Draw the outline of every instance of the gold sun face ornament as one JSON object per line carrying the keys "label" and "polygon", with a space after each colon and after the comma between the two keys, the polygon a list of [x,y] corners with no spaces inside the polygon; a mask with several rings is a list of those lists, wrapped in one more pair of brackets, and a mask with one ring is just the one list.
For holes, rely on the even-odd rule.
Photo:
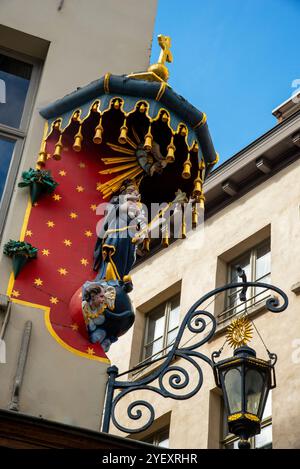
{"label": "gold sun face ornament", "polygon": [[227,329],[226,340],[229,345],[235,349],[242,346],[247,344],[252,338],[253,334],[252,333],[253,331],[252,326],[248,319],[244,317],[233,320]]}

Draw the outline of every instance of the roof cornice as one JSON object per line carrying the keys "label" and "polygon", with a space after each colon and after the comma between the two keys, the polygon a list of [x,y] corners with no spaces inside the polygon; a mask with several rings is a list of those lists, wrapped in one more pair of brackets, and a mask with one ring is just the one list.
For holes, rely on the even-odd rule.
{"label": "roof cornice", "polygon": [[[209,175],[204,184],[204,190],[207,202],[206,205],[207,208],[206,217],[210,216],[225,206],[237,199],[256,186],[272,176],[289,164],[299,158],[300,150],[296,136],[300,131],[300,111],[294,114],[277,125],[219,166]],[[231,184],[234,190],[228,191],[228,184]],[[261,158],[265,159],[265,165],[261,165]]]}

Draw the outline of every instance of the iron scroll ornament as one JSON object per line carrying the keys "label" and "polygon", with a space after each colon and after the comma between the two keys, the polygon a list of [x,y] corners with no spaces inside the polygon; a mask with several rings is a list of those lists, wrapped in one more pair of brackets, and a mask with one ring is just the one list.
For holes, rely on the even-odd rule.
{"label": "iron scroll ornament", "polygon": [[[209,341],[213,336],[217,327],[216,317],[207,311],[199,309],[203,303],[216,295],[231,289],[241,289],[240,300],[245,303],[246,299],[245,293],[249,287],[263,288],[275,292],[279,297],[271,297],[266,300],[266,309],[273,313],[280,313],[288,307],[288,297],[279,287],[264,283],[243,281],[241,282],[231,283],[215,289],[206,294],[193,304],[183,319],[174,343],[171,349],[164,357],[146,362],[118,376],[118,368],[114,366],[109,367],[107,371],[109,377],[107,385],[106,399],[103,420],[102,431],[108,433],[111,420],[117,429],[128,434],[138,433],[147,430],[155,420],[155,408],[150,402],[143,400],[134,400],[127,406],[127,416],[131,422],[141,420],[148,410],[147,422],[142,425],[133,429],[126,427],[119,423],[116,414],[116,408],[121,399],[133,392],[142,390],[151,391],[165,398],[171,398],[177,400],[185,400],[191,398],[201,389],[203,382],[203,371],[196,359],[202,360],[214,369],[214,359],[219,356],[221,352],[214,352],[211,358],[196,350]],[[122,381],[116,379],[121,376],[145,367],[164,359],[162,363],[145,377],[139,380],[131,381]],[[191,364],[196,372],[197,378],[192,389],[184,394],[176,394],[176,392],[184,390],[190,383],[190,376],[187,370],[180,364],[173,364],[178,357]],[[203,338],[189,346],[179,347],[185,329],[197,335],[203,333],[208,328],[208,332]],[[276,356],[268,351],[270,360],[274,360]],[[169,389],[167,389],[164,380],[169,374],[168,381]],[[114,395],[116,390],[120,390],[118,394]],[[156,385],[150,384],[157,380]]]}

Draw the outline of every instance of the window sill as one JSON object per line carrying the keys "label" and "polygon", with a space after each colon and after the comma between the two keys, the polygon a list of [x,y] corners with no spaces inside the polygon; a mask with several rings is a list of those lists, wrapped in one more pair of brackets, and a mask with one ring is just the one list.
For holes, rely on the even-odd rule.
{"label": "window sill", "polygon": [[292,285],[291,290],[295,295],[300,295],[300,282],[295,283],[297,284]]}

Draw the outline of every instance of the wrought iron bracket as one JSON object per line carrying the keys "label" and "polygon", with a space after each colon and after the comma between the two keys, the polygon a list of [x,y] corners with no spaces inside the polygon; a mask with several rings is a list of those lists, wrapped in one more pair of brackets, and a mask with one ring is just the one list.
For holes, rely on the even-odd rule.
{"label": "wrought iron bracket", "polygon": [[[118,368],[114,366],[109,367],[107,371],[109,377],[107,385],[106,400],[103,419],[102,432],[109,432],[110,421],[120,431],[131,434],[144,431],[150,427],[155,418],[155,409],[151,402],[143,400],[132,400],[127,407],[127,415],[130,422],[139,421],[144,418],[147,411],[146,423],[135,428],[127,427],[120,423],[116,415],[116,407],[124,397],[135,391],[145,390],[153,392],[165,398],[180,400],[188,399],[195,395],[201,388],[203,383],[203,371],[198,361],[203,361],[214,370],[215,359],[220,356],[221,350],[213,353],[211,358],[197,350],[206,343],[214,336],[217,326],[217,321],[214,315],[202,308],[204,303],[214,296],[231,289],[241,289],[243,296],[241,301],[246,301],[246,292],[249,287],[263,288],[275,292],[281,299],[273,297],[266,299],[266,307],[270,312],[279,313],[285,310],[288,305],[288,296],[280,289],[272,285],[258,282],[248,282],[242,270],[238,275],[246,281],[231,283],[215,289],[201,297],[187,312],[181,324],[173,346],[163,359],[155,359],[118,376]],[[162,361],[158,366],[141,379],[132,381],[122,381],[118,379],[122,376],[140,368],[149,367],[158,361]],[[190,376],[188,372],[182,365],[174,362],[179,358],[192,366],[196,373],[197,379],[193,376],[192,388],[183,393],[182,391],[187,389],[190,383]],[[196,335],[202,335],[196,342],[188,346],[180,346],[184,332],[188,331]],[[276,355],[268,352],[270,360],[276,360]]]}

